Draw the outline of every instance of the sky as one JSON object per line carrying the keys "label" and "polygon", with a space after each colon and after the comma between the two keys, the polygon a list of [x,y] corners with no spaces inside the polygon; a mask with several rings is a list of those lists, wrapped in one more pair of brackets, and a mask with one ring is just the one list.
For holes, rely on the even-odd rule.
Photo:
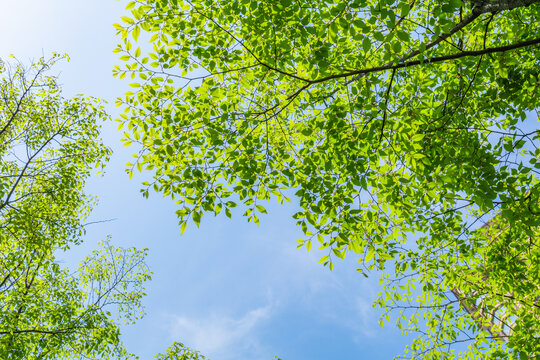
{"label": "sky", "polygon": [[[389,359],[401,353],[409,340],[390,324],[380,329],[378,322],[380,312],[370,306],[379,291],[377,273],[366,279],[356,272],[355,259],[348,259],[335,265],[333,273],[316,262],[323,254],[314,250],[296,249],[296,240],[302,235],[291,216],[298,210],[294,202],[285,206],[270,204],[267,215],[261,217],[259,227],[237,214],[233,218],[205,216],[199,229],[192,225],[181,237],[174,204],[159,194],[153,194],[146,200],[138,192],[144,175],[129,180],[124,170],[133,149],[122,147],[116,123],[110,122],[103,125],[103,140],[115,150],[104,176],[92,176],[85,191],[100,199],[89,221],[99,222],[88,226],[84,244],[60,257],[65,266],[73,266],[109,235],[116,246],[149,248],[147,263],[153,274],[152,280],[147,286],[146,317],[134,325],[121,327],[122,339],[129,350],[144,359],[152,359],[155,354],[162,352],[174,341],[180,341],[214,360],[244,360],[273,359],[276,355],[284,360],[355,359]],[[102,98],[108,102],[107,109],[112,116],[116,115],[114,100],[128,90],[128,83],[112,77],[112,66],[120,62],[112,51],[119,41],[112,26],[123,14],[127,1],[103,0],[1,0],[0,13],[0,58],[7,60],[10,54],[26,64],[55,52],[67,53],[72,60],[58,63],[51,73],[59,76],[66,97],[81,93]]]}

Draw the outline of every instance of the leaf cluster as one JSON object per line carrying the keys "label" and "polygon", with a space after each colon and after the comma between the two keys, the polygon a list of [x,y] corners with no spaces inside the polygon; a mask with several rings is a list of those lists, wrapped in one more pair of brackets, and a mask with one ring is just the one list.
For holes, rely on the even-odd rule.
{"label": "leaf cluster", "polygon": [[[115,26],[122,41],[116,50],[124,64],[115,66],[115,76],[138,78],[118,104],[125,110],[120,119],[125,144],[138,146],[127,172],[149,170],[155,177],[141,190],[146,197],[152,189],[172,198],[177,204],[182,233],[191,219],[198,226],[205,213],[232,215],[231,209],[240,205],[249,221],[258,222],[258,214],[266,212],[263,201],[296,199],[300,209],[294,217],[305,235],[299,242],[299,247],[316,245],[324,253],[320,261],[331,268],[334,260],[350,254],[358,259],[360,273],[386,268],[388,284],[377,303],[388,310],[411,306],[419,311],[405,317],[419,337],[411,347],[410,357],[446,357],[452,344],[471,343],[470,351],[459,355],[494,354],[510,357],[537,351],[521,344],[538,342],[539,331],[521,332],[520,321],[538,328],[536,308],[525,314],[517,304],[533,301],[536,289],[522,290],[502,272],[484,279],[484,272],[504,257],[498,257],[489,236],[480,236],[479,227],[498,214],[511,242],[519,244],[523,271],[535,265],[538,218],[538,134],[529,124],[532,114],[539,107],[540,9],[536,1],[444,2],[413,0],[286,1],[208,0],[189,2],[178,0],[141,0],[128,3],[130,14]],[[482,316],[466,311],[467,303],[458,299],[461,295],[485,298],[488,309],[498,303],[517,320],[511,341],[482,324]],[[142,31],[145,35],[141,47],[134,49]],[[502,299],[511,291],[514,301]]]}
{"label": "leaf cluster", "polygon": [[51,59],[41,59],[27,68],[18,62],[2,63],[0,80],[0,359],[23,359],[124,358],[128,355],[120,344],[118,324],[109,312],[114,309],[129,321],[139,318],[140,298],[144,295],[143,283],[149,279],[148,270],[143,262],[145,251],[115,249],[106,243],[100,252],[86,258],[78,271],[72,272],[58,264],[57,256],[80,242],[85,231],[84,222],[95,200],[83,192],[85,181],[93,171],[102,169],[112,151],[99,140],[100,122],[109,118],[99,100],[80,96],[64,99],[57,77],[48,75],[50,68],[65,56],[53,55]]}

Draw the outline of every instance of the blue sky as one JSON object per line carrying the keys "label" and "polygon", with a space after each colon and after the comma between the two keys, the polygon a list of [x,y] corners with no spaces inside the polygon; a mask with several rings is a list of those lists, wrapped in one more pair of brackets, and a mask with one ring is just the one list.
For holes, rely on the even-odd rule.
{"label": "blue sky", "polygon": [[[151,359],[157,352],[162,352],[175,340],[199,350],[213,360],[242,360],[273,359],[275,354],[285,360],[352,359],[389,359],[401,352],[408,340],[389,324],[382,329],[378,325],[379,312],[370,306],[379,289],[377,273],[367,280],[356,272],[354,258],[336,264],[333,273],[316,263],[321,253],[296,249],[296,241],[301,235],[290,216],[296,211],[294,203],[286,206],[269,205],[269,215],[262,217],[260,227],[248,222],[238,214],[231,220],[224,217],[204,217],[199,230],[192,225],[181,237],[173,203],[156,193],[144,200],[138,192],[142,176],[129,180],[124,171],[124,164],[129,161],[131,150],[121,147],[115,123],[104,124],[103,138],[115,151],[104,176],[91,178],[86,190],[100,199],[90,221],[115,220],[89,226],[85,243],[62,258],[66,265],[75,264],[109,234],[117,246],[149,247],[148,265],[154,273],[145,301],[147,316],[136,324],[122,327],[123,339],[129,350],[144,359]],[[59,63],[52,73],[59,75],[66,96],[81,93],[107,99],[109,113],[115,115],[114,99],[127,90],[127,83],[112,78],[112,66],[118,62],[112,51],[117,43],[112,25],[122,14],[126,1],[104,0],[19,0],[3,2],[0,13],[0,32],[3,36],[0,55],[5,61],[10,53],[26,63],[55,51],[68,53],[72,61]]]}

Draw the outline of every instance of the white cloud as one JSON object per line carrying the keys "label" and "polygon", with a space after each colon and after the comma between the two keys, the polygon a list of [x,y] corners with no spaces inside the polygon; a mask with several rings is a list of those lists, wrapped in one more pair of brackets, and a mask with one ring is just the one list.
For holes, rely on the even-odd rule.
{"label": "white cloud", "polygon": [[362,335],[368,337],[372,337],[376,336],[377,332],[380,328],[378,324],[378,313],[373,308],[372,301],[369,300],[363,297],[356,297],[356,308],[359,320],[356,328],[360,333]]}
{"label": "white cloud", "polygon": [[171,337],[175,340],[181,341],[187,345],[199,351],[209,357],[222,359],[227,358],[233,358],[235,353],[248,351],[249,352],[257,351],[259,347],[259,343],[257,338],[254,333],[255,329],[263,322],[270,317],[272,310],[272,306],[268,305],[250,311],[237,318],[216,315],[204,317],[173,316],[170,331]]}

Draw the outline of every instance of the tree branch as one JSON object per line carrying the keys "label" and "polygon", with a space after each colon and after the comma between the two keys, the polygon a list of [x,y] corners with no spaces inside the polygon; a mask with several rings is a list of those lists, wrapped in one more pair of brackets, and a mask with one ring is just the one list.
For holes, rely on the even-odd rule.
{"label": "tree branch", "polygon": [[391,77],[386,93],[383,120],[380,133],[379,144],[382,142],[383,134],[387,117],[387,109],[389,97],[393,81],[394,81],[395,74],[397,69],[393,69]]}
{"label": "tree branch", "polygon": [[466,57],[471,57],[480,56],[486,54],[501,52],[507,51],[530,46],[540,44],[540,38],[530,40],[521,42],[510,45],[495,47],[472,51],[463,51],[459,53],[446,55],[420,60],[411,61],[395,64],[397,65],[388,64],[377,67],[357,70],[339,74],[333,75],[310,81],[309,84],[315,84],[325,82],[334,79],[344,78],[350,76],[360,75],[379,72],[387,70],[391,70],[405,68],[423,64],[428,64],[441,62]]}
{"label": "tree branch", "polygon": [[471,0],[475,7],[473,11],[477,11],[481,13],[489,13],[515,9],[522,7],[526,7],[538,2],[540,2],[540,0],[498,0],[494,1],[486,0]]}

